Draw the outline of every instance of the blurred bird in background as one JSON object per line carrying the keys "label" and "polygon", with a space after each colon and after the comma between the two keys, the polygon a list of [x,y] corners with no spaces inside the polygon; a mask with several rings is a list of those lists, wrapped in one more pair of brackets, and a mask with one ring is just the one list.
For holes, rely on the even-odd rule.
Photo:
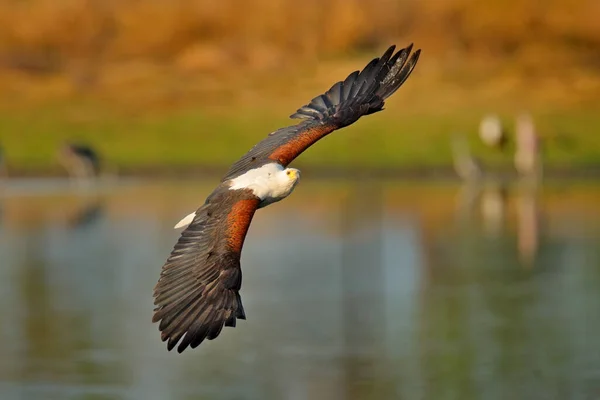
{"label": "blurred bird in background", "polygon": [[0,145],[0,178],[4,178],[8,176],[8,171],[7,169],[5,156],[3,148]]}
{"label": "blurred bird in background", "polygon": [[98,177],[100,172],[100,160],[99,156],[95,150],[89,146],[80,144],[68,143],[64,143],[59,149],[57,155],[58,161],[66,170],[70,178],[80,183],[84,182],[88,182]]}
{"label": "blurred bird in background", "polygon": [[479,135],[484,144],[490,147],[494,147],[502,150],[506,144],[507,138],[506,133],[501,120],[496,114],[488,114],[482,118],[479,127]]}
{"label": "blurred bird in background", "polygon": [[455,172],[460,179],[466,182],[474,182],[484,177],[484,169],[480,160],[472,155],[469,144],[465,136],[461,134],[454,134],[452,137],[452,144],[451,142],[452,149],[453,165]]}
{"label": "blurred bird in background", "polygon": [[515,168],[520,176],[529,180],[536,181],[542,177],[542,163],[540,147],[540,141],[532,117],[529,113],[523,112],[516,118],[515,135],[515,142],[516,146],[514,158],[514,162]]}

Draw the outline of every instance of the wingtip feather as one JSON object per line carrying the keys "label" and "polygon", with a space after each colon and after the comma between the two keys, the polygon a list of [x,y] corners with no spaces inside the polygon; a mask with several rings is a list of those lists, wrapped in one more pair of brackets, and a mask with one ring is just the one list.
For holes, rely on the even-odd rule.
{"label": "wingtip feather", "polygon": [[372,59],[360,72],[354,71],[343,81],[335,83],[325,94],[314,98],[306,105],[301,107],[289,117],[316,120],[323,120],[333,117],[340,117],[339,126],[344,126],[353,122],[362,115],[370,114],[381,110],[383,106],[383,101],[397,90],[409,76],[420,54],[420,49],[411,55],[414,46],[412,42],[407,46],[398,50],[395,44],[389,46],[382,56]]}

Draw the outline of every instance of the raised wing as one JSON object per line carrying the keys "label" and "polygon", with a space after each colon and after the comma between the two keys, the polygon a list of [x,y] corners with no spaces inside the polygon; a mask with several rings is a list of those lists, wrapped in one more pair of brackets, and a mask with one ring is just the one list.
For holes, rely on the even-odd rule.
{"label": "raised wing", "polygon": [[242,279],[240,259],[243,244],[252,219],[260,201],[249,189],[231,190],[225,186],[220,186],[209,196],[204,205],[196,211],[193,221],[182,233],[170,256],[162,268],[161,275],[154,290],[155,306],[153,322],[160,322],[161,340],[168,341],[167,347],[170,352],[181,339],[177,351],[180,353],[188,347],[195,348],[205,339],[211,340],[217,337],[224,326],[236,326],[236,319],[246,319],[239,292]]}
{"label": "raised wing", "polygon": [[305,119],[302,123],[280,129],[272,133],[256,145],[230,168],[223,181],[233,178],[249,170],[271,162],[278,162],[285,167],[310,146],[331,132],[354,123],[362,116],[383,110],[384,100],[394,93],[407,79],[418,61],[420,50],[415,51],[409,58],[413,44],[393,54],[396,46],[392,46],[379,58],[375,58],[361,71],[352,72],[344,81],[337,82],[325,93],[316,97],[308,104],[300,108],[290,117]]}

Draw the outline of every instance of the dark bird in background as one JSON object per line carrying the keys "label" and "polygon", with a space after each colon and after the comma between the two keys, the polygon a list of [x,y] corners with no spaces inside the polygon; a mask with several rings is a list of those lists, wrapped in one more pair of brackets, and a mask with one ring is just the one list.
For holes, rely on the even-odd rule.
{"label": "dark bird in background", "polygon": [[308,104],[300,108],[290,117],[304,120],[298,124],[276,130],[256,145],[232,166],[215,189],[198,209],[184,218],[175,226],[185,228],[163,267],[154,291],[154,308],[153,322],[158,322],[162,340],[167,342],[168,351],[178,345],[177,352],[183,352],[187,347],[195,348],[206,339],[216,339],[224,326],[236,327],[236,320],[246,318],[240,295],[242,276],[240,257],[246,235],[256,210],[281,200],[292,192],[300,177],[300,171],[287,166],[309,147],[330,133],[354,123],[361,117],[383,110],[385,99],[392,95],[409,77],[419,58],[420,49],[413,53],[411,45],[396,52],[393,45],[379,58],[375,58],[361,71],[352,72],[344,81],[337,82],[325,93],[316,97]]}
{"label": "dark bird in background", "polygon": [[0,178],[7,177],[8,175],[6,163],[6,161],[3,149],[4,148],[0,147]]}
{"label": "dark bird in background", "polygon": [[89,146],[80,144],[68,143],[64,143],[59,149],[57,156],[59,163],[64,167],[71,178],[78,179],[89,179],[97,177],[100,172],[100,159],[97,152]]}

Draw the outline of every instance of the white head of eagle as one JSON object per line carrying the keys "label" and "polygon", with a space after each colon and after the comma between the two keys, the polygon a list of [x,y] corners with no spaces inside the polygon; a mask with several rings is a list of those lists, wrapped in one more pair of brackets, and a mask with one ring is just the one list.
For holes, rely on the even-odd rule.
{"label": "white head of eagle", "polygon": [[[261,208],[281,200],[290,195],[299,181],[301,174],[299,170],[294,168],[285,168],[278,163],[268,163],[258,168],[252,169],[228,181],[229,190],[251,190],[253,194],[261,200],[257,208]],[[196,215],[195,211],[186,216],[175,225],[174,229],[184,228],[190,225]]]}
{"label": "white head of eagle", "polygon": [[251,189],[253,194],[261,200],[259,207],[260,208],[278,201],[288,196],[294,189],[300,178],[300,170],[293,168],[285,168],[278,163],[268,163],[258,168],[252,169],[235,178],[230,180],[230,190]]}

